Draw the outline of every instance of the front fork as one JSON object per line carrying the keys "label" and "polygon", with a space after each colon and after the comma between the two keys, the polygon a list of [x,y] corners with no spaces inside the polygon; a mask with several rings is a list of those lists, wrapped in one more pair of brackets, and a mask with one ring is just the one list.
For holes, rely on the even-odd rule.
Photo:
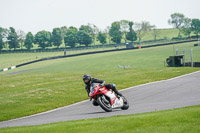
{"label": "front fork", "polygon": [[[106,95],[101,95],[101,99],[107,104],[110,104],[109,100],[104,96]],[[100,95],[99,94],[96,98],[97,100],[99,96],[100,98]]]}

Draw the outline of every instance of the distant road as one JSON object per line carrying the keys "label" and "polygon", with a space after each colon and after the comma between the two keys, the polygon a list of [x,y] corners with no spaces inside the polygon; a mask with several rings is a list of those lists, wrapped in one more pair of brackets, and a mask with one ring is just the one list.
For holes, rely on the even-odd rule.
{"label": "distant road", "polygon": [[42,113],[30,116],[8,121],[0,122],[0,128],[5,127],[23,126],[32,125],[37,125],[56,122],[75,120],[94,118],[104,117],[108,117],[118,115],[124,115],[140,113],[171,109],[188,106],[196,105],[200,105],[200,71],[166,80],[150,83],[129,88],[121,91],[129,101],[130,107],[129,109],[125,111],[118,109],[112,112],[108,113],[103,111],[100,107],[96,107],[92,105],[90,101],[88,100],[68,106],[49,111]]}

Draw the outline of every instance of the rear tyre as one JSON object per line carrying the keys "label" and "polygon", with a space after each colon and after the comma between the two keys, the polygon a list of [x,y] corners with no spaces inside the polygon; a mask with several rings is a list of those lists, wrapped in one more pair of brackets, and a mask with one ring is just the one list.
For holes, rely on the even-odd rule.
{"label": "rear tyre", "polygon": [[112,111],[112,107],[111,107],[110,103],[109,103],[106,101],[104,101],[103,96],[99,96],[97,99],[97,101],[101,108],[107,112],[111,112]]}
{"label": "rear tyre", "polygon": [[129,104],[127,100],[124,96],[121,96],[122,100],[123,98],[124,106],[120,109],[124,110],[127,110],[129,108]]}

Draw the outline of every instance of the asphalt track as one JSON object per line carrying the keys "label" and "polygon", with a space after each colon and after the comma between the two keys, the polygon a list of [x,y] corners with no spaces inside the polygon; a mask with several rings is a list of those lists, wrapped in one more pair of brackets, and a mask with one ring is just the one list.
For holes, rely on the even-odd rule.
{"label": "asphalt track", "polygon": [[97,107],[93,106],[89,100],[88,100],[68,106],[56,109],[42,113],[30,116],[12,120],[0,122],[0,128],[7,127],[23,126],[34,125],[38,125],[57,122],[74,120],[94,118],[105,117],[120,115],[124,115],[140,113],[171,109],[188,106],[196,105],[200,105],[200,71],[198,71],[193,73],[166,80],[155,82],[137,86],[122,90],[123,95],[128,99],[130,106],[129,110],[122,110],[118,109],[108,113],[103,111],[99,106]]}

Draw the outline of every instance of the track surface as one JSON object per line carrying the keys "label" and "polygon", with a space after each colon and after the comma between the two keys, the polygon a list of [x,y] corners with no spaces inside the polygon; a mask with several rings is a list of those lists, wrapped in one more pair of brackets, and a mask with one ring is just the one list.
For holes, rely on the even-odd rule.
{"label": "track surface", "polygon": [[89,100],[88,100],[68,106],[49,111],[42,113],[30,116],[12,120],[0,122],[0,128],[5,127],[23,126],[32,125],[37,125],[56,122],[74,120],[94,118],[104,117],[108,117],[118,115],[123,115],[139,113],[170,109],[200,104],[200,71],[174,78],[166,80],[150,83],[129,88],[121,91],[128,100],[130,105],[129,109],[124,111],[119,109],[113,111],[109,113],[103,111],[99,106],[97,107],[93,106]]}

